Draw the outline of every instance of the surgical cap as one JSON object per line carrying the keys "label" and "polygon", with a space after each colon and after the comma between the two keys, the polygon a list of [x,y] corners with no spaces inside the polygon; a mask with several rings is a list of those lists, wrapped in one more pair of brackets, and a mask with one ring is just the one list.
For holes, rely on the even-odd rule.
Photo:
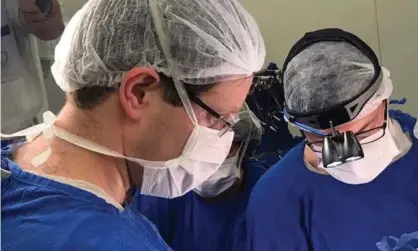
{"label": "surgical cap", "polygon": [[69,23],[55,51],[55,62],[52,68],[52,72],[57,83],[65,92],[93,86],[117,87],[120,82],[123,73],[135,67],[151,67],[163,74],[176,80],[189,84],[211,84],[219,81],[248,76],[262,68],[265,56],[264,42],[255,21],[237,0],[89,0],[74,16]]}
{"label": "surgical cap", "polygon": [[290,111],[302,113],[314,113],[333,108],[353,98],[364,91],[373,79],[374,75],[374,69],[371,60],[354,46],[346,42],[318,42],[306,48],[293,58],[289,63],[284,73],[283,81],[286,104]]}

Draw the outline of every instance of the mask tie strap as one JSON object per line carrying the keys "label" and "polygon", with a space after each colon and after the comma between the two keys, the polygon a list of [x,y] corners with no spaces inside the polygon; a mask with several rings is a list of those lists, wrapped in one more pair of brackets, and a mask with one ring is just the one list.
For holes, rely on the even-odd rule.
{"label": "mask tie strap", "polygon": [[10,138],[25,137],[28,142],[32,141],[38,136],[42,133],[54,123],[56,119],[55,115],[50,111],[48,111],[43,114],[43,118],[44,122],[28,128],[22,130],[11,134],[6,134],[0,133],[1,138],[10,139]]}
{"label": "mask tie strap", "polygon": [[[96,143],[83,138],[79,136],[73,134],[61,128],[53,126],[53,135],[74,145],[87,150],[104,155],[121,159],[123,159],[137,163],[140,165],[146,164],[148,161],[125,156],[115,151],[102,146]],[[155,167],[155,169],[165,169],[167,165],[162,165],[162,167]],[[166,163],[172,165],[167,166],[176,166],[178,163]],[[150,163],[154,163],[151,160]],[[152,166],[154,165],[149,165]]]}
{"label": "mask tie strap", "polygon": [[[43,118],[44,122],[42,123],[25,129],[11,134],[5,134],[1,133],[0,136],[7,139],[21,137],[25,137],[27,142],[31,142],[37,137],[41,134],[43,134],[45,138],[49,141],[53,135],[51,130],[53,125],[56,120],[56,116],[50,111],[43,112]],[[50,149],[48,146],[48,149],[31,160],[31,163],[36,167],[37,167],[46,161],[50,154]]]}
{"label": "mask tie strap", "polygon": [[[43,114],[43,118],[44,122],[43,125],[42,132],[41,132],[45,140],[47,140],[49,145],[53,135],[55,134],[53,132],[54,128],[53,124],[54,124],[56,120],[56,116],[50,111],[48,111]],[[48,149],[43,152],[35,157],[31,160],[31,164],[35,167],[38,167],[47,161],[51,153],[51,149],[48,144]],[[27,141],[30,142],[34,140],[39,134],[34,137],[30,138],[32,136],[26,136]]]}

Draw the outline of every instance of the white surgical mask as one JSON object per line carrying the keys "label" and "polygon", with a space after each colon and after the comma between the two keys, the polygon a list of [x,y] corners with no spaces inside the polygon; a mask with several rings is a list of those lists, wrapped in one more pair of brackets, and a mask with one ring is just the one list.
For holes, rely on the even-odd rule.
{"label": "white surgical mask", "polygon": [[183,195],[197,187],[218,171],[226,158],[230,150],[234,134],[231,130],[219,138],[219,131],[200,126],[196,126],[187,143],[180,157],[165,162],[135,161],[144,167],[143,179],[141,189],[141,194],[150,195],[166,198],[175,198]]}
{"label": "white surgical mask", "polygon": [[205,181],[194,189],[192,190],[201,196],[207,198],[215,197],[225,191],[232,186],[239,177],[241,173],[238,165],[239,157],[238,153],[236,156],[228,158],[224,161],[218,171],[211,176]]}
{"label": "white surgical mask", "polygon": [[[362,147],[364,154],[364,158],[354,161],[345,163],[336,167],[330,168],[324,168],[321,159],[321,153],[316,153],[320,161],[319,166],[318,167],[326,170],[331,176],[340,181],[349,184],[364,184],[372,181],[381,173],[399,156],[410,149],[412,143],[402,131],[397,121],[392,122],[389,118],[388,120],[387,128],[384,136],[380,139],[370,143],[362,145]],[[367,138],[360,141],[360,143],[369,141],[369,138]],[[372,135],[368,137],[374,137],[374,135]]]}
{"label": "white surgical mask", "polygon": [[[241,178],[243,171],[241,168],[241,163],[247,150],[249,144],[251,140],[261,141],[262,129],[259,121],[249,108],[246,102],[240,111],[239,118],[242,121],[246,121],[247,123],[242,124],[241,131],[242,129],[241,136],[245,136],[245,138],[239,137],[242,141],[240,148],[235,156],[226,159],[216,173],[215,173],[207,180],[193,190],[196,193],[203,197],[208,198],[215,197],[228,189],[235,183],[237,179]],[[236,128],[239,132],[238,124],[235,124]]]}

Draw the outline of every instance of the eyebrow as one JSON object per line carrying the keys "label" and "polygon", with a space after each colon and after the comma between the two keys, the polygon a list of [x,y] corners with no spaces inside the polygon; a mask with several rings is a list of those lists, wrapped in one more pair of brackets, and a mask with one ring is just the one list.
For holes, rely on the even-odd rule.
{"label": "eyebrow", "polygon": [[222,119],[223,116],[227,114],[239,114],[241,107],[238,109],[236,106],[233,112],[230,112],[222,111],[222,109],[219,109],[219,110],[215,107],[213,107],[204,101],[197,97],[190,97],[192,102],[196,103],[199,106],[205,110],[213,116],[218,119]]}
{"label": "eyebrow", "polygon": [[221,115],[232,114],[236,114],[240,112],[242,107],[244,106],[244,104],[241,106],[234,106],[228,109],[229,110],[223,109],[217,109],[217,107],[215,106],[210,106],[208,103],[207,105],[209,106],[214,110]]}

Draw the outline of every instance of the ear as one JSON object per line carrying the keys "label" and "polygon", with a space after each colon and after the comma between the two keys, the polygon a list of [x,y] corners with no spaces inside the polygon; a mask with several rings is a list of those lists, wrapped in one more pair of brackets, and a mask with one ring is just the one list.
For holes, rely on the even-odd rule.
{"label": "ear", "polygon": [[131,119],[136,120],[140,118],[142,109],[147,105],[145,97],[147,93],[152,85],[159,85],[160,79],[156,71],[150,68],[134,68],[124,74],[122,78],[120,87],[119,92],[121,104],[124,109],[126,113]]}

